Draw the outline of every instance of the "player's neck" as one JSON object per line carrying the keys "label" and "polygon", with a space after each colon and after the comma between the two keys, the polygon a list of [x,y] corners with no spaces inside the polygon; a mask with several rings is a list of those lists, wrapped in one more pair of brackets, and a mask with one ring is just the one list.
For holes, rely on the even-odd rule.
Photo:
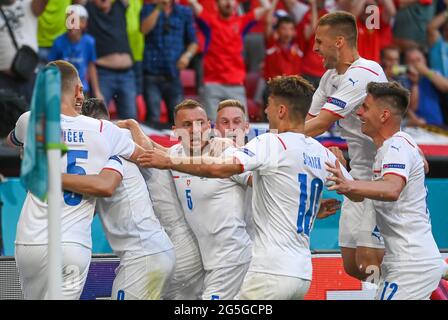
{"label": "player's neck", "polygon": [[357,50],[358,49],[352,48],[354,49],[346,50],[342,50],[341,49],[339,62],[336,67],[338,74],[344,74],[347,70],[354,62],[360,58],[359,54]]}
{"label": "player's neck", "polygon": [[74,103],[69,103],[71,102],[66,101],[66,99],[62,99],[61,104],[61,109],[60,113],[64,115],[69,116],[75,117],[79,115],[76,111],[74,107]]}
{"label": "player's neck", "polygon": [[374,142],[374,143],[378,150],[384,143],[384,142],[401,130],[400,126],[398,125],[399,126],[394,126],[384,127],[379,131],[375,137],[371,137]]}
{"label": "player's neck", "polygon": [[280,133],[290,132],[304,134],[304,123],[299,123],[301,124],[295,123],[290,122],[280,123],[277,129],[279,134]]}

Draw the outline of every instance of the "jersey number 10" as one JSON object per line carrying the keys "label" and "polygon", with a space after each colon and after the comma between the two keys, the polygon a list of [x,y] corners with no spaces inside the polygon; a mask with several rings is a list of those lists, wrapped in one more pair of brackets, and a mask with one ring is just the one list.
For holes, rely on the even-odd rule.
{"label": "jersey number 10", "polygon": [[[308,196],[308,187],[307,182],[308,178],[306,174],[299,174],[298,179],[300,190],[299,206],[297,224],[297,231],[299,234],[303,232],[308,236],[310,235],[310,231],[315,217],[318,211],[318,206],[321,195],[323,188],[323,181],[318,178],[314,178],[311,182],[310,189],[310,193]],[[306,211],[306,205],[309,199],[309,207]]]}

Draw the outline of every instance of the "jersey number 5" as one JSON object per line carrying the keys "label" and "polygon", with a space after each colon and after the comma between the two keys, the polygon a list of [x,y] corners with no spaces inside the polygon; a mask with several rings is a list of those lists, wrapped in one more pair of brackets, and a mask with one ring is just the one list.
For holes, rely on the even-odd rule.
{"label": "jersey number 5", "polygon": [[311,181],[309,199],[309,207],[306,211],[306,205],[308,201],[308,195],[307,174],[298,174],[298,180],[300,187],[300,192],[299,207],[297,223],[297,231],[299,234],[303,232],[308,236],[310,235],[310,230],[318,210],[318,205],[323,188],[323,182],[320,178],[315,178]]}
{"label": "jersey number 5", "polygon": [[192,190],[189,189],[185,190],[186,199],[188,208],[190,209],[188,210],[192,210],[193,208],[193,203],[191,195],[191,191]]}
{"label": "jersey number 5", "polygon": [[[88,151],[82,150],[69,150],[67,153],[67,173],[70,174],[86,175],[86,171],[81,167],[76,164],[77,159],[88,159]],[[79,204],[82,200],[82,196],[83,195],[68,191],[64,191],[64,201],[67,205],[71,206],[75,206]]]}

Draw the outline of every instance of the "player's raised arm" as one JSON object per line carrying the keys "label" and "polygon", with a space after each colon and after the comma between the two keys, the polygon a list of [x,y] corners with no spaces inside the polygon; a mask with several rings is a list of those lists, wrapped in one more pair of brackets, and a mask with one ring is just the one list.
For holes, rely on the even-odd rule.
{"label": "player's raised arm", "polygon": [[228,157],[230,158],[200,157],[171,157],[162,151],[158,150],[145,151],[137,160],[140,166],[145,167],[151,167],[161,169],[169,169],[194,175],[213,178],[227,178],[233,175],[242,173],[244,168],[236,158]]}
{"label": "player's raised arm", "polygon": [[327,170],[334,175],[326,179],[335,183],[335,184],[327,189],[331,191],[334,190],[349,197],[353,201],[361,201],[365,198],[382,201],[397,201],[406,183],[403,177],[390,174],[385,175],[381,181],[363,181],[355,180],[351,181],[345,178],[342,173],[340,165],[338,161],[333,164],[326,162]]}

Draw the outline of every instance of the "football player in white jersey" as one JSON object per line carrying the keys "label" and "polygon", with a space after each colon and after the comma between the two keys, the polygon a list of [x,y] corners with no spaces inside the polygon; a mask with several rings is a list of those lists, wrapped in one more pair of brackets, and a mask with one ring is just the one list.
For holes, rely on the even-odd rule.
{"label": "football player in white jersey", "polygon": [[[75,109],[82,93],[82,85],[75,67],[66,61],[56,61],[49,64],[59,68],[61,75],[61,127],[64,141],[69,149],[62,159],[62,172],[81,174],[95,174],[101,171],[110,157],[114,155],[121,155],[128,158],[135,159],[144,150],[134,144],[132,140],[113,124],[107,121],[101,121],[79,115]],[[61,236],[63,276],[62,299],[79,299],[86,279],[91,256],[91,224],[94,212],[95,198],[87,197],[68,191],[64,191],[61,218]],[[47,227],[48,225],[47,204],[28,192],[21,213],[18,224],[15,245],[15,256],[23,292],[25,299],[48,299],[47,247],[48,243]],[[19,118],[17,125],[26,127],[29,122]],[[26,132],[25,128],[16,128],[14,132]],[[27,144],[25,140],[18,142]]]}
{"label": "football player in white jersey", "polygon": [[[341,135],[347,142],[350,161],[351,175],[356,179],[370,179],[372,175],[371,170],[375,153],[375,147],[371,139],[361,132],[361,123],[356,115],[356,111],[362,103],[366,95],[366,87],[369,82],[388,82],[386,77],[379,63],[361,58],[357,50],[357,40],[358,34],[356,20],[352,14],[345,12],[334,12],[321,17],[316,28],[314,51],[323,57],[323,64],[327,71],[323,76],[313,98],[312,104],[305,125],[305,134],[315,137],[325,132],[334,124]],[[365,280],[372,271],[378,271],[384,252],[384,243],[376,227],[375,214],[366,207],[364,203],[355,203],[344,197],[339,226],[339,243],[346,273],[360,280]]]}
{"label": "football player in white jersey", "polygon": [[427,190],[425,184],[424,165],[415,142],[408,134],[400,131],[401,121],[405,115],[409,101],[409,92],[397,83],[369,83],[367,87],[367,97],[357,113],[362,123],[362,132],[372,138],[378,151],[373,166],[373,181],[347,181],[341,174],[338,168],[330,163],[328,170],[335,175],[328,179],[336,184],[330,188],[355,199],[360,197],[372,199],[371,204],[376,213],[376,220],[385,243],[385,254],[381,267],[381,277],[376,299],[385,300],[406,300],[429,299],[430,295],[437,287],[442,275],[443,261],[432,234],[429,212],[427,205]]}
{"label": "football player in white jersey", "polygon": [[[117,156],[112,156],[100,174],[87,176],[63,174],[63,184],[65,189],[82,194],[101,197],[97,199],[96,208],[103,225],[107,238],[115,254],[121,259],[112,288],[112,298],[120,300],[156,300],[160,299],[168,283],[174,269],[175,261],[175,255],[172,243],[160,224],[154,213],[151,200],[143,178],[136,164]],[[106,105],[100,99],[89,99],[84,104],[82,111],[83,115],[106,120],[110,119]],[[131,137],[129,130],[121,129],[125,132]]]}
{"label": "football player in white jersey", "polygon": [[[232,139],[237,147],[242,147],[245,143],[246,136],[249,131],[249,124],[244,106],[240,101],[233,99],[222,100],[218,105],[216,121],[215,122],[215,128],[219,133],[221,137]],[[253,241],[254,235],[254,225],[252,211],[252,188],[247,188],[245,194],[244,207],[246,230]]]}
{"label": "football player in white jersey", "polygon": [[[202,295],[205,272],[202,262],[202,259],[196,237],[187,222],[181,205],[178,198],[171,172],[166,170],[161,170],[153,168],[139,168],[145,180],[153,205],[154,212],[170,238],[175,248],[176,262],[174,272],[166,289],[162,294],[162,299],[167,300],[195,300],[200,299]],[[166,152],[170,149],[159,145],[148,138],[141,128],[137,121],[130,119],[118,121],[117,123],[120,127],[127,128],[132,132],[133,139],[139,144],[148,149],[157,148]]]}
{"label": "football player in white jersey", "polygon": [[336,161],[336,157],[314,139],[306,137],[303,133],[305,117],[310,107],[313,91],[312,85],[298,76],[276,77],[268,83],[271,93],[266,111],[271,129],[277,130],[279,134],[269,133],[258,136],[243,147],[238,149],[224,159],[201,157],[190,159],[183,157],[168,157],[163,153],[156,150],[147,152],[138,159],[140,165],[184,172],[200,176],[223,178],[249,171],[253,172],[253,210],[255,225],[255,235],[252,258],[249,269],[237,298],[242,299],[303,299],[309,288],[312,276],[311,254],[309,249],[310,233],[319,208],[324,182],[328,175],[324,166],[325,161]]}
{"label": "football player in white jersey", "polygon": [[[244,197],[250,174],[236,175],[226,179],[209,179],[181,173],[175,170],[171,170],[176,188],[177,194],[183,209],[186,219],[197,238],[205,271],[203,300],[220,299],[233,299],[241,286],[244,276],[247,271],[251,257],[251,241],[246,229],[244,209]],[[181,138],[181,143],[170,148],[170,154],[188,157],[194,155],[208,154],[207,147],[209,140],[207,136],[211,127],[205,111],[200,104],[192,100],[186,100],[175,107],[175,125],[174,130]],[[229,152],[231,148],[227,148],[224,153]]]}

